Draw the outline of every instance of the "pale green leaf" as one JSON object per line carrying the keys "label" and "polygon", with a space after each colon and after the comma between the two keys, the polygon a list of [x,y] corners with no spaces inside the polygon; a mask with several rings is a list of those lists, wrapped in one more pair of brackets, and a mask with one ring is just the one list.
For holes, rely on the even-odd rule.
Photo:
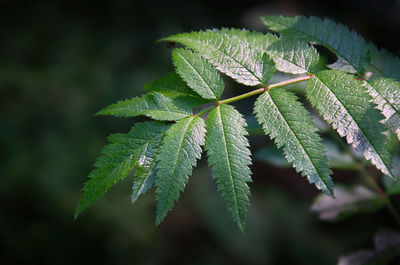
{"label": "pale green leaf", "polygon": [[337,198],[333,200],[324,194],[317,196],[310,209],[318,214],[320,219],[328,221],[340,221],[354,215],[361,214],[372,213],[386,206],[386,200],[374,192],[362,186],[356,186],[349,188],[341,186],[336,186],[335,191],[335,196]]}
{"label": "pale green leaf", "polygon": [[309,45],[305,42],[290,38],[281,38],[269,46],[267,50],[268,54],[271,56],[275,63],[277,70],[288,73],[295,74],[300,74],[308,72],[312,72],[312,68],[318,63],[319,57],[318,53],[314,47]]}
{"label": "pale green leaf", "polygon": [[316,187],[330,196],[333,196],[333,183],[329,176],[331,172],[327,165],[327,159],[325,155],[325,149],[321,142],[322,140],[316,132],[317,130],[313,125],[313,121],[307,110],[297,101],[297,97],[292,93],[283,89],[273,89],[264,93],[256,100],[254,111],[260,124],[262,124],[265,131],[275,142],[278,148],[283,147],[284,154],[289,163],[293,164],[297,171],[302,173],[303,176],[307,176],[310,183],[314,183]]}
{"label": "pale green leaf", "polygon": [[190,97],[185,97],[171,98],[157,92],[154,92],[143,95],[142,97],[135,97],[131,99],[117,102],[117,103],[109,106],[97,113],[97,115],[112,115],[122,117],[133,117],[141,115],[144,115],[157,120],[164,120],[169,121],[181,119],[193,114],[192,113],[193,108],[202,104],[203,103],[202,99],[198,100]]}
{"label": "pale green leaf", "polygon": [[384,123],[386,127],[396,134],[400,141],[400,82],[395,81],[391,79],[386,78],[382,78],[377,80],[371,81],[365,84],[369,94],[372,98],[377,107],[385,117]]}
{"label": "pale green leaf", "polygon": [[202,149],[200,147],[204,144],[205,130],[204,120],[197,116],[191,116],[179,121],[170,127],[163,139],[157,159],[156,176],[156,200],[158,201],[156,213],[156,224],[160,224],[173,206],[174,202],[179,198],[179,194],[184,188],[188,181],[188,175],[191,175],[192,169],[196,164],[196,160],[200,158]]}
{"label": "pale green leaf", "polygon": [[94,165],[94,168],[88,176],[89,180],[83,187],[84,194],[75,211],[75,218],[92,203],[98,200],[106,192],[118,182],[126,177],[136,165],[141,167],[141,159],[143,159],[143,154],[148,154],[147,149],[160,139],[163,133],[169,126],[159,122],[154,121],[150,122],[136,123],[128,134],[114,134],[109,137],[110,144],[104,147],[102,151],[102,156],[97,159]]}
{"label": "pale green leaf", "polygon": [[316,107],[327,122],[332,125],[339,135],[346,138],[347,142],[364,155],[364,157],[384,173],[393,177],[388,139],[383,133],[386,129],[381,122],[384,118],[375,107],[371,99],[361,81],[356,80],[354,77],[343,72],[334,70],[326,70],[318,73],[309,80],[306,92],[308,98],[314,107]]}
{"label": "pale green leaf", "polygon": [[262,84],[266,84],[267,80],[263,80],[263,73],[268,72],[263,68],[268,67],[275,67],[272,65],[266,65],[263,59],[265,48],[271,43],[276,40],[276,36],[269,34],[265,35],[261,33],[245,31],[222,29],[224,30],[203,31],[178,34],[162,39],[165,41],[172,41],[180,43],[197,52],[205,58],[217,69],[231,77],[240,83],[251,86]]}
{"label": "pale green leaf", "polygon": [[220,98],[224,89],[224,84],[218,72],[209,64],[207,60],[202,57],[198,54],[186,49],[175,49],[173,53],[173,61],[176,68],[177,72],[187,84],[190,87],[195,91],[201,96],[206,99],[212,99],[216,100]]}
{"label": "pale green leaf", "polygon": [[212,169],[212,174],[224,199],[233,218],[243,232],[244,230],[249,200],[250,190],[246,183],[251,181],[249,165],[251,164],[250,153],[248,141],[245,136],[247,133],[245,129],[246,123],[241,114],[231,106],[223,104],[217,107],[209,113],[206,124],[207,126],[206,147],[208,158],[208,162]]}
{"label": "pale green leaf", "polygon": [[321,20],[320,18],[311,16],[312,17],[307,18],[303,16],[287,17],[279,16],[263,16],[262,19],[265,25],[267,25],[271,30],[276,31],[286,36],[313,43],[320,44],[328,48],[338,56],[338,62],[330,66],[333,69],[346,70],[344,71],[363,73],[365,68],[369,63],[368,48],[367,42],[355,32],[350,30],[345,26],[341,24],[338,24],[328,19]]}

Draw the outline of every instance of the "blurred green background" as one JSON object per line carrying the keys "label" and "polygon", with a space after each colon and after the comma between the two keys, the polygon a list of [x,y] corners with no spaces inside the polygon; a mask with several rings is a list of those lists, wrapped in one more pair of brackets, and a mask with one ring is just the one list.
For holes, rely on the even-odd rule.
{"label": "blurred green background", "polygon": [[[336,264],[339,255],[372,246],[372,236],[382,227],[395,227],[394,222],[384,209],[373,214],[356,216],[339,223],[326,223],[319,220],[316,214],[310,212],[310,205],[318,192],[292,169],[276,167],[256,160],[252,168],[253,173],[252,193],[246,234],[242,235],[231,220],[210,176],[210,172],[203,157],[179,201],[161,226],[154,227],[154,192],[149,192],[132,206],[130,202],[131,179],[127,178],[102,199],[91,207],[74,222],[73,217],[74,209],[82,195],[80,190],[109,133],[127,132],[135,119],[122,119],[110,117],[94,117],[94,113],[110,103],[144,93],[143,85],[173,70],[170,56],[171,50],[155,40],[176,33],[204,29],[226,27],[248,28],[265,31],[259,19],[260,14],[313,15],[330,18],[345,24],[356,30],[368,40],[399,55],[399,43],[394,41],[400,30],[400,0],[368,1],[355,0],[345,1],[244,1],[236,3],[232,1],[106,1],[34,1],[0,0],[0,175],[0,264]],[[358,181],[357,172],[350,170],[335,170],[333,177],[336,183],[350,183]],[[269,142],[268,137],[250,136],[253,155]],[[244,88],[228,82],[226,95],[240,93]],[[251,101],[235,104],[245,114],[251,114]]]}

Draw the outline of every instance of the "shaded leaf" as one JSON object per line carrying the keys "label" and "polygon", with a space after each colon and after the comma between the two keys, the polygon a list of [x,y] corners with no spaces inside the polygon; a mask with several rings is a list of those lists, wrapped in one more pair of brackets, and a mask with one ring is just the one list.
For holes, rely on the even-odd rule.
{"label": "shaded leaf", "polygon": [[383,49],[379,49],[374,45],[370,43],[369,48],[371,59],[370,65],[371,65],[373,71],[377,73],[381,76],[391,78],[400,81],[400,58],[395,56],[387,50]]}
{"label": "shaded leaf", "polygon": [[367,250],[363,250],[350,254],[343,256],[339,257],[338,265],[375,265],[392,264],[391,261],[396,257],[400,257],[400,235],[397,231],[387,230],[383,229],[383,230],[378,231],[374,238],[375,249]]}
{"label": "shaded leaf", "polygon": [[133,117],[143,115],[158,120],[162,120],[169,121],[181,119],[193,114],[192,113],[193,108],[203,103],[203,101],[188,97],[170,98],[163,95],[157,92],[151,92],[153,93],[146,94],[141,97],[135,97],[131,99],[117,102],[117,103],[109,106],[97,113],[97,115],[112,115],[122,117]]}
{"label": "shaded leaf", "polygon": [[197,97],[201,97],[189,87],[187,85],[177,73],[169,73],[164,76],[149,83],[144,86],[147,91],[152,92],[157,92],[162,94],[167,97],[174,98],[185,96],[189,96],[199,98]]}
{"label": "shaded leaf", "polygon": [[313,43],[324,45],[338,56],[338,62],[332,65],[331,68],[353,72],[364,73],[365,68],[369,62],[368,49],[367,42],[355,32],[348,29],[348,27],[341,24],[338,24],[328,19],[321,20],[320,18],[312,16],[308,18],[301,16],[290,17],[276,16],[263,16],[262,20],[271,30],[276,31],[286,36]]}
{"label": "shaded leaf", "polygon": [[173,53],[173,60],[177,71],[182,78],[189,86],[201,96],[206,99],[212,99],[216,100],[220,98],[224,89],[224,84],[218,72],[202,57],[198,54],[186,49],[175,49]]}
{"label": "shaded leaf", "polygon": [[136,166],[141,167],[143,155],[147,153],[148,146],[159,140],[163,133],[169,126],[159,122],[144,122],[142,123],[137,123],[132,128],[128,134],[114,134],[109,137],[110,144],[104,147],[102,151],[102,156],[97,159],[94,165],[95,167],[89,175],[89,180],[83,188],[84,194],[75,211],[75,218],[92,203],[98,200],[106,192],[118,182],[126,177],[132,170]]}
{"label": "shaded leaf", "polygon": [[311,207],[311,210],[318,213],[320,219],[328,221],[340,221],[354,215],[374,212],[384,207],[386,204],[386,200],[374,192],[362,186],[357,186],[347,189],[339,185],[337,185],[335,189],[335,195],[336,199],[332,199],[324,194],[318,195]]}

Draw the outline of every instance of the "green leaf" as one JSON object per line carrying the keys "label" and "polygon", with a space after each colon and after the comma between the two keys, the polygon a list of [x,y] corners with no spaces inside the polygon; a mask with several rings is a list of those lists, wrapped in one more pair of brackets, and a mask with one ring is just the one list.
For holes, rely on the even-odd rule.
{"label": "green leaf", "polygon": [[198,54],[186,49],[175,49],[173,53],[173,61],[177,71],[182,78],[189,86],[201,96],[206,99],[212,99],[216,100],[220,98],[224,89],[224,84],[218,72],[202,57]]}
{"label": "green leaf", "polygon": [[131,99],[117,102],[117,103],[109,106],[97,113],[97,115],[112,115],[122,117],[133,117],[141,115],[144,115],[157,120],[162,120],[169,121],[181,119],[193,114],[192,113],[193,108],[203,103],[202,100],[197,100],[194,98],[187,97],[169,98],[157,92],[154,92],[143,95],[142,97],[135,97]]}
{"label": "green leaf", "polygon": [[296,74],[300,74],[308,72],[312,72],[312,68],[318,63],[319,57],[318,53],[314,47],[309,45],[305,42],[290,38],[281,38],[269,46],[267,50],[268,54],[272,57],[275,63],[277,70],[288,73]]}
{"label": "green leaf", "polygon": [[88,177],[89,181],[83,186],[84,195],[77,207],[75,213],[75,218],[82,212],[92,203],[98,200],[105,193],[118,182],[126,177],[136,165],[141,166],[142,153],[146,153],[147,146],[152,145],[157,142],[163,133],[169,126],[159,122],[154,121],[150,122],[137,123],[132,128],[128,134],[114,134],[109,137],[110,144],[104,147],[102,151],[102,156],[98,158],[94,165],[95,167]]}
{"label": "green leaf", "polygon": [[314,183],[316,187],[329,195],[333,197],[333,184],[329,176],[331,173],[327,165],[327,157],[324,155],[325,149],[321,142],[322,140],[316,132],[317,130],[313,125],[313,121],[307,110],[297,101],[297,97],[292,93],[283,89],[273,89],[264,93],[256,100],[254,111],[260,124],[262,124],[265,131],[275,142],[278,148],[283,147],[284,154],[289,163],[293,164],[297,171],[302,173],[303,176],[307,176],[310,183]]}
{"label": "green leaf", "polygon": [[200,158],[202,150],[201,147],[204,143],[205,131],[205,125],[203,119],[197,116],[192,116],[181,120],[170,127],[162,141],[157,160],[156,175],[156,200],[158,201],[156,215],[156,224],[160,224],[172,207],[175,201],[179,198],[179,194],[184,188],[188,181],[188,175],[191,175],[192,169],[196,164],[196,159]]}
{"label": "green leaf", "polygon": [[317,196],[311,207],[311,210],[318,213],[320,219],[335,222],[340,221],[357,214],[362,214],[375,212],[386,206],[386,200],[378,195],[378,194],[362,186],[355,186],[350,188],[346,188],[338,185],[335,189],[335,200],[323,194]]}
{"label": "green leaf", "polygon": [[365,83],[369,94],[372,98],[377,107],[385,117],[384,123],[386,127],[396,134],[400,141],[400,82],[395,81],[387,78],[381,78],[381,79]]}
{"label": "green leaf", "polygon": [[145,89],[151,92],[157,92],[162,94],[167,97],[174,98],[184,96],[188,96],[198,98],[200,96],[196,93],[189,87],[185,83],[178,74],[174,73],[168,73],[168,74],[160,78],[145,85]]}
{"label": "green leaf", "polygon": [[379,49],[374,45],[370,43],[369,48],[371,59],[370,64],[375,72],[376,72],[381,76],[391,78],[400,81],[400,58],[395,56],[387,50],[383,49]]}
{"label": "green leaf", "polygon": [[345,26],[341,24],[338,24],[328,19],[321,20],[320,18],[314,17],[307,18],[303,16],[290,17],[274,16],[263,16],[262,20],[271,30],[276,31],[285,36],[292,37],[297,39],[322,45],[328,48],[338,56],[338,61],[334,64],[329,66],[333,69],[346,70],[344,71],[353,72],[364,73],[364,68],[369,64],[368,47],[367,42],[355,32],[350,30]]}
{"label": "green leaf", "polygon": [[[197,52],[205,58],[218,70],[228,75],[238,82],[246,85],[253,86],[261,84],[265,84],[269,80],[264,80],[263,73],[268,72],[263,68],[268,67],[275,67],[272,65],[266,65],[263,59],[265,48],[271,43],[276,40],[276,36],[269,34],[265,35],[260,33],[246,31],[222,29],[224,30],[203,31],[178,34],[162,39],[165,41],[172,41],[180,43]],[[258,47],[253,45],[260,45]]]}
{"label": "green leaf", "polygon": [[263,68],[262,77],[265,82],[267,82],[272,77],[275,72],[275,64],[271,57],[266,53],[265,52],[262,58],[263,64],[264,65]]}
{"label": "green leaf", "polygon": [[246,183],[251,181],[249,165],[251,165],[250,153],[248,141],[245,136],[247,133],[245,129],[246,123],[241,114],[231,106],[223,104],[218,106],[208,114],[206,125],[207,125],[206,147],[208,158],[208,162],[212,169],[212,174],[224,199],[233,218],[243,232],[244,230],[247,212],[247,208],[249,201],[250,190]]}
{"label": "green leaf", "polygon": [[362,82],[357,80],[352,76],[340,71],[332,70],[326,70],[318,73],[309,80],[306,92],[308,98],[314,107],[318,109],[320,113],[327,122],[333,126],[341,137],[346,137],[347,142],[352,145],[355,149],[363,154],[366,159],[371,161],[374,165],[384,173],[393,177],[388,139],[383,133],[386,129],[380,121],[384,118],[375,107],[371,100],[370,96],[366,93],[366,88],[362,86]]}
{"label": "green leaf", "polygon": [[[156,160],[158,155],[162,140],[169,126],[166,126],[164,131],[154,136],[151,141],[147,143],[142,146],[143,147],[138,154],[138,158],[136,166],[135,178],[133,183],[131,199],[133,204],[139,197],[139,196],[145,194],[152,186],[155,182],[155,174]],[[152,131],[147,131],[146,134]]]}

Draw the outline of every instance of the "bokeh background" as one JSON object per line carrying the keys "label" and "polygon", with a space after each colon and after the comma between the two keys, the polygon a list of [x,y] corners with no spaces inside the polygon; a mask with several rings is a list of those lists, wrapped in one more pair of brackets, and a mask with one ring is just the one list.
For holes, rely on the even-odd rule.
{"label": "bokeh background", "polygon": [[[339,223],[323,223],[309,208],[318,192],[292,169],[279,167],[257,160],[252,167],[253,177],[251,203],[246,234],[242,235],[231,220],[210,176],[204,156],[195,170],[185,191],[164,223],[158,227],[154,226],[154,191],[149,192],[132,206],[130,202],[131,179],[126,179],[74,221],[73,216],[74,209],[82,195],[80,190],[109,133],[127,132],[132,123],[140,119],[122,119],[110,117],[94,117],[94,113],[109,104],[144,93],[143,85],[173,70],[170,56],[171,50],[155,40],[176,33],[204,29],[226,27],[246,28],[265,31],[259,19],[260,14],[315,15],[339,21],[354,29],[370,41],[399,55],[400,0],[298,1],[291,0],[271,1],[158,1],[89,0],[77,2],[64,0],[46,1],[0,0],[0,254],[0,264],[336,264],[338,256],[360,249],[372,247],[372,238],[378,229],[396,226],[385,209],[372,214],[355,216]],[[336,182],[350,183],[358,181],[359,177],[353,170],[335,170],[333,177]],[[251,135],[252,153],[257,152],[270,142],[267,137]],[[228,81],[226,96],[248,89],[233,84]],[[251,114],[251,101],[235,104],[245,114]]]}

